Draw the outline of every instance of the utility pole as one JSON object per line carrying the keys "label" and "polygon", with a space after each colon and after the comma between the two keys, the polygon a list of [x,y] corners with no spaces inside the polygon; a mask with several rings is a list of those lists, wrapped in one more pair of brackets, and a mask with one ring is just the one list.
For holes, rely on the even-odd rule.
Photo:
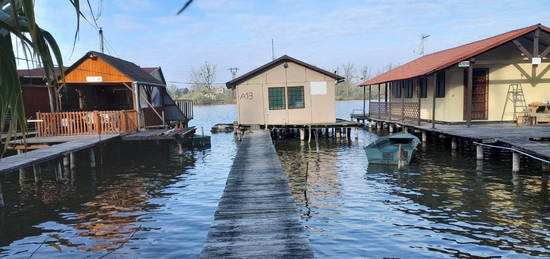
{"label": "utility pole", "polygon": [[100,52],[103,53],[104,53],[104,40],[103,31],[102,27],[99,27],[99,31],[100,43]]}
{"label": "utility pole", "polygon": [[272,47],[272,60],[275,60],[274,47],[274,40],[272,37],[272,45],[271,43]]}
{"label": "utility pole", "polygon": [[419,56],[423,56],[424,54],[424,45],[425,39],[431,36],[431,35],[423,33],[420,36],[420,44],[418,50],[416,54],[421,55]]}
{"label": "utility pole", "polygon": [[235,79],[238,71],[240,69],[236,67],[232,67],[227,69],[231,72],[232,76],[232,79]]}

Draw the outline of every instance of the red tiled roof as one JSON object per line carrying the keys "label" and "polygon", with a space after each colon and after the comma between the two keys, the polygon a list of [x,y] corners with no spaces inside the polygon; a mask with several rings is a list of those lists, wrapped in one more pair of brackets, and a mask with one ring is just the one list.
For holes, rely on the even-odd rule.
{"label": "red tiled roof", "polygon": [[391,81],[407,79],[425,75],[436,71],[444,69],[457,63],[468,59],[522,36],[539,28],[550,33],[550,28],[538,24],[535,25],[511,31],[495,36],[456,47],[444,50],[423,56],[380,75],[361,83],[360,86],[374,85]]}

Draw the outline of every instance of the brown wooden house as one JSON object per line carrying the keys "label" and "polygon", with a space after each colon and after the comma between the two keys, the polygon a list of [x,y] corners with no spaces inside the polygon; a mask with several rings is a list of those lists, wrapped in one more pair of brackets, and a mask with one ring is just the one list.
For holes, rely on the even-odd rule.
{"label": "brown wooden house", "polygon": [[98,52],[90,51],[71,66],[66,69],[64,79],[59,81],[60,87],[59,95],[61,104],[61,112],[51,113],[39,113],[38,117],[44,122],[39,123],[39,135],[45,136],[58,135],[64,135],[120,133],[155,127],[163,127],[177,123],[186,123],[190,118],[181,111],[167,93],[164,77],[159,67],[148,71],[131,62]]}

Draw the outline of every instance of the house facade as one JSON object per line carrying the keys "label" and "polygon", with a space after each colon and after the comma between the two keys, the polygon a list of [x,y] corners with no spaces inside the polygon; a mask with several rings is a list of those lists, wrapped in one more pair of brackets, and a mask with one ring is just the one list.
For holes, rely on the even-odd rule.
{"label": "house facade", "polygon": [[335,85],[337,81],[343,80],[343,77],[285,55],[226,83],[227,87],[236,90],[238,121],[239,125],[287,125],[294,124],[301,125],[331,123],[335,123],[336,119],[335,92]]}
{"label": "house facade", "polygon": [[366,87],[371,94],[383,89],[388,93],[381,97],[379,102],[370,103],[369,116],[396,120],[403,119],[449,123],[460,123],[513,121],[523,114],[530,103],[550,103],[550,60],[547,56],[550,51],[550,28],[538,24],[504,33],[496,36],[426,55],[364,82],[360,86]]}

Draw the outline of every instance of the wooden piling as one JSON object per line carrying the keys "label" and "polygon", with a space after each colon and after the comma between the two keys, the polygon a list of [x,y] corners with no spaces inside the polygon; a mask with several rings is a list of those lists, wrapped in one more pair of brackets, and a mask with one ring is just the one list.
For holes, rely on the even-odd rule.
{"label": "wooden piling", "polygon": [[359,138],[359,127],[356,127],[355,130],[355,139],[358,140]]}
{"label": "wooden piling", "polygon": [[512,171],[515,172],[519,172],[520,168],[520,154],[516,152],[512,152]]}
{"label": "wooden piling", "polygon": [[302,128],[299,129],[300,140],[303,141],[305,140],[305,130]]}
{"label": "wooden piling", "polygon": [[76,156],[75,152],[71,152],[69,155],[70,159],[70,170],[73,171],[75,170],[76,166],[76,159],[75,154]]}
{"label": "wooden piling", "polygon": [[544,173],[546,173],[550,171],[550,164],[543,162],[542,161],[542,166],[541,168]]}
{"label": "wooden piling", "polygon": [[96,166],[95,152],[94,148],[90,148],[89,152],[90,160],[90,166],[91,168],[95,168]]}
{"label": "wooden piling", "polygon": [[427,141],[427,133],[428,132],[424,131],[423,130],[421,138],[423,143],[426,143]]}
{"label": "wooden piling", "polygon": [[388,129],[390,133],[393,133],[394,131],[394,125],[392,124],[388,124]]}
{"label": "wooden piling", "polygon": [[35,182],[35,184],[40,184],[42,182],[41,169],[39,165],[38,164],[34,164],[32,165],[33,171]]}
{"label": "wooden piling", "polygon": [[476,159],[479,160],[483,160],[484,157],[483,152],[483,147],[480,145],[476,145]]}
{"label": "wooden piling", "polygon": [[0,208],[6,207],[5,206],[5,202],[3,194],[2,185],[1,181],[0,183]]}
{"label": "wooden piling", "polygon": [[456,138],[452,138],[451,143],[451,148],[452,150],[456,150],[457,148],[457,142]]}

